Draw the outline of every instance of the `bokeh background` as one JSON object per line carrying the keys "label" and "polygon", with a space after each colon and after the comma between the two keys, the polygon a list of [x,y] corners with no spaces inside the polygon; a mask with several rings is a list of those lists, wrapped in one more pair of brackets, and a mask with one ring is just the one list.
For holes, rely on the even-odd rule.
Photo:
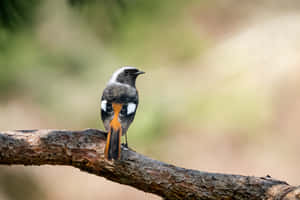
{"label": "bokeh background", "polygon": [[[171,0],[160,1],[120,0],[30,0],[24,1],[0,0],[0,130],[48,128],[55,129],[67,129],[102,128],[99,114],[101,93],[112,73],[121,66],[128,65],[135,66],[148,72],[137,81],[140,97],[140,105],[134,122],[128,132],[130,146],[140,152],[153,158],[184,167],[206,171],[261,176],[269,175],[296,185],[300,183],[299,165],[300,98],[300,2],[296,0],[250,0],[246,1],[230,0],[193,0],[189,1]],[[53,166],[24,167],[20,166],[0,166],[0,200],[7,200],[71,200],[126,199],[160,199],[159,197],[85,173],[71,167]]]}

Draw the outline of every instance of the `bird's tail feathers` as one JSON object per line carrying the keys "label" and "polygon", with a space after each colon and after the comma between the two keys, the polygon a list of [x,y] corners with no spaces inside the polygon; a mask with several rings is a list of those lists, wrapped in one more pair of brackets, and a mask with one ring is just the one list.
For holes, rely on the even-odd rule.
{"label": "bird's tail feathers", "polygon": [[116,160],[120,159],[121,149],[121,141],[122,129],[115,130],[112,128],[111,127],[108,133],[106,145],[105,150],[105,158],[109,160],[113,159]]}

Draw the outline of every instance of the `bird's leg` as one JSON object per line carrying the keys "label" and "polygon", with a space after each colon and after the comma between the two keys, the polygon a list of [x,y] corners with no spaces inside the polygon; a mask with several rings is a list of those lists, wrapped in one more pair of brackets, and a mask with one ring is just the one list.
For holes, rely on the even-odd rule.
{"label": "bird's leg", "polygon": [[125,133],[125,147],[128,148],[127,133]]}

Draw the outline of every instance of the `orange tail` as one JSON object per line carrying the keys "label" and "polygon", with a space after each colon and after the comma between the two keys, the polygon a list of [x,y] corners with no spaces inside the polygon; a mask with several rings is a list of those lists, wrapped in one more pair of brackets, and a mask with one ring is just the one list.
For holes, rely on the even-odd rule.
{"label": "orange tail", "polygon": [[113,159],[117,160],[120,159],[121,148],[121,144],[122,128],[120,123],[118,120],[119,113],[122,108],[122,104],[111,103],[114,111],[114,116],[111,122],[110,123],[110,128],[108,133],[106,145],[105,150],[105,158],[109,160]]}
{"label": "orange tail", "polygon": [[105,158],[109,160],[113,159],[116,160],[120,159],[121,149],[121,141],[122,129],[115,130],[112,128],[111,127],[108,133],[106,145],[105,150]]}

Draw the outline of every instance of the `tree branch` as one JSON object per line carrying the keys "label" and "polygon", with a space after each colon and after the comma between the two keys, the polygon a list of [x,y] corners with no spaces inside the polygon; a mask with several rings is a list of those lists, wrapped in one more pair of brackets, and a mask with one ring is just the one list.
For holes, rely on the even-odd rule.
{"label": "tree branch", "polygon": [[289,185],[285,182],[273,179],[269,177],[259,177],[212,173],[197,171],[178,167],[151,159],[129,149],[122,147],[122,156],[120,161],[108,161],[104,159],[104,150],[106,138],[106,133],[102,131],[93,129],[88,129],[81,131],[53,130],[25,130],[0,132],[0,164],[5,164],[42,165],[46,164],[57,165],[68,165],[73,166],[87,172],[101,176],[118,183],[129,185],[144,191],[156,194],[166,199],[241,199],[250,200],[254,199],[279,200],[293,200],[300,199],[300,188]]}

